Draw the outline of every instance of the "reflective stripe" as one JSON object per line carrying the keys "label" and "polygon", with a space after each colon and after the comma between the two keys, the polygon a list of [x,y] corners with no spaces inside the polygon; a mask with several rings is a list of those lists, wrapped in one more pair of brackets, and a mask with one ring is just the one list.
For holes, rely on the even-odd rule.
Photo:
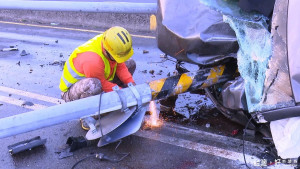
{"label": "reflective stripe", "polygon": [[71,75],[73,77],[76,79],[80,80],[84,78],[83,76],[79,76],[71,67],[69,60],[67,62],[67,67],[68,71]]}
{"label": "reflective stripe", "polygon": [[129,40],[125,33],[122,31],[121,30],[122,33],[125,37],[127,41],[128,43],[129,41]]}
{"label": "reflective stripe", "polygon": [[65,79],[66,78],[62,76],[62,79],[65,84],[68,88],[73,85],[73,84],[69,82]]}
{"label": "reflective stripe", "polygon": [[120,34],[121,33],[117,33],[118,37],[121,39],[124,44],[125,44],[125,40],[123,38]]}

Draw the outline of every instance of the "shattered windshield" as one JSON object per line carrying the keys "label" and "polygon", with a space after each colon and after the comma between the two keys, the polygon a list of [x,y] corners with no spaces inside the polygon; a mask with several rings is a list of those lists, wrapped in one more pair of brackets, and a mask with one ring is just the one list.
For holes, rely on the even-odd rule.
{"label": "shattered windshield", "polygon": [[228,23],[235,32],[239,45],[239,49],[237,53],[238,67],[240,73],[245,82],[245,89],[247,104],[249,112],[262,111],[284,107],[293,106],[294,102],[292,98],[291,87],[289,82],[289,78],[287,62],[286,45],[284,38],[275,35],[276,31],[273,32],[273,37],[268,29],[269,27],[268,22],[268,18],[263,15],[254,12],[248,13],[241,10],[238,6],[238,1],[234,0],[230,0],[226,1],[222,0],[198,0],[202,3],[223,14],[223,18],[224,22]]}

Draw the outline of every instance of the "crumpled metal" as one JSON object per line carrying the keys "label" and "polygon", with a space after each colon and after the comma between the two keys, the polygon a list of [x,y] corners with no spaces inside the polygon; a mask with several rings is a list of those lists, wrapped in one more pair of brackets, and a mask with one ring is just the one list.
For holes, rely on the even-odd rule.
{"label": "crumpled metal", "polygon": [[167,54],[175,58],[180,61],[183,61],[204,66],[208,66],[217,65],[229,58],[235,58],[238,49],[238,45],[235,33],[228,24],[223,22],[223,18],[222,14],[201,3],[199,0],[189,0],[188,2],[183,0],[158,0],[157,27],[157,35],[158,47]]}

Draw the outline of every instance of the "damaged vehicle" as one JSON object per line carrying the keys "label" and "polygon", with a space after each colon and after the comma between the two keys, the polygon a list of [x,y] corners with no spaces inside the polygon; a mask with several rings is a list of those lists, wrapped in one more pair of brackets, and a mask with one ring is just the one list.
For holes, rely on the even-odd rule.
{"label": "damaged vehicle", "polygon": [[[270,143],[275,145],[278,157],[283,159],[300,157],[300,134],[300,109],[299,105],[300,99],[300,71],[297,57],[300,53],[299,48],[297,47],[300,37],[297,30],[300,30],[300,20],[296,18],[300,13],[296,8],[300,5],[300,1],[294,0],[267,0],[263,1],[247,0],[195,0],[185,1],[159,0],[157,18],[157,40],[159,49],[177,60],[176,70],[180,73],[184,73],[190,71],[181,66],[185,63],[198,64],[199,70],[225,65],[223,72],[214,76],[218,79],[227,79],[227,80],[205,88],[205,92],[221,113],[233,121],[253,130],[258,131],[264,135]],[[229,76],[225,73],[228,68],[237,68],[236,71]]]}

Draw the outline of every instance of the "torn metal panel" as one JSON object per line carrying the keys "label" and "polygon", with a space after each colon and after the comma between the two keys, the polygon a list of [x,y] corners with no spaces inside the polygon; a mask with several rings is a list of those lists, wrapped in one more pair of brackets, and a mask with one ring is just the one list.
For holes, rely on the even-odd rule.
{"label": "torn metal panel", "polygon": [[238,77],[238,78],[232,81],[227,81],[223,87],[222,94],[222,98],[224,107],[232,109],[241,110],[247,110],[247,106],[245,93],[244,84],[244,80],[240,77]]}
{"label": "torn metal panel", "polygon": [[287,29],[288,6],[288,2],[285,0],[277,0],[275,6],[273,14],[271,34],[272,38],[272,56],[269,61],[267,70],[266,71],[266,78],[265,78],[263,95],[262,99],[260,103],[262,107],[261,110],[263,111],[293,106],[295,105],[292,93],[290,81],[289,72],[287,52]]}
{"label": "torn metal panel", "polygon": [[288,36],[287,34],[288,42],[287,40],[288,46],[288,58],[290,73],[292,88],[293,94],[296,102],[299,103],[300,101],[300,71],[299,62],[300,50],[299,46],[300,38],[299,34],[300,26],[300,19],[299,21],[300,12],[299,8],[300,2],[299,0],[291,0],[289,1],[288,14],[288,24],[287,28]]}
{"label": "torn metal panel", "polygon": [[157,23],[158,21],[157,33],[158,47],[167,54],[179,60],[195,64],[207,66],[220,64],[225,58],[235,58],[238,46],[234,31],[230,27],[228,24],[223,22],[223,15],[207,6],[198,0],[190,0],[188,3],[183,0],[176,1],[170,0],[158,0],[158,6]]}

